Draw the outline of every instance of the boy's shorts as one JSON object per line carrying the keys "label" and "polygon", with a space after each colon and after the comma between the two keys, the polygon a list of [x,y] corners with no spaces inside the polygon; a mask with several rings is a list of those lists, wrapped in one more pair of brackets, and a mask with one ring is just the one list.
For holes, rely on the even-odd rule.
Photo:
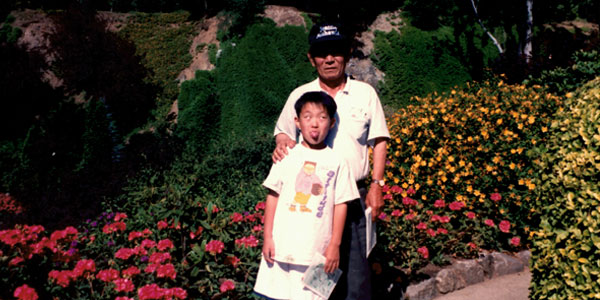
{"label": "boy's shorts", "polygon": [[285,263],[275,261],[272,265],[261,257],[261,262],[254,288],[254,291],[259,295],[271,299],[309,300],[326,300],[304,287],[302,278],[308,266]]}

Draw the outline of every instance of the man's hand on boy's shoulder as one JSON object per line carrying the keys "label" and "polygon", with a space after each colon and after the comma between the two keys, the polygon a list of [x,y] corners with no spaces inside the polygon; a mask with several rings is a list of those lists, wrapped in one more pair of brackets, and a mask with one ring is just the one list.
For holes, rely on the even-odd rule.
{"label": "man's hand on boy's shoulder", "polygon": [[293,148],[296,144],[296,142],[290,138],[290,137],[283,133],[281,133],[276,136],[276,147],[273,152],[272,157],[273,163],[277,163],[277,162],[282,160],[284,157],[288,155],[288,148]]}

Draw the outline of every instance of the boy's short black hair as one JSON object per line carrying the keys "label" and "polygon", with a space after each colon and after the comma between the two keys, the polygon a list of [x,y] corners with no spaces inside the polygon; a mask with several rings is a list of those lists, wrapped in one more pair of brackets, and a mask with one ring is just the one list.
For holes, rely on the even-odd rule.
{"label": "boy's short black hair", "polygon": [[302,109],[306,103],[311,103],[322,104],[326,109],[330,118],[333,119],[337,110],[337,106],[334,100],[331,96],[326,93],[322,91],[314,91],[312,92],[307,92],[302,95],[296,102],[294,107],[296,111],[297,116],[299,117]]}

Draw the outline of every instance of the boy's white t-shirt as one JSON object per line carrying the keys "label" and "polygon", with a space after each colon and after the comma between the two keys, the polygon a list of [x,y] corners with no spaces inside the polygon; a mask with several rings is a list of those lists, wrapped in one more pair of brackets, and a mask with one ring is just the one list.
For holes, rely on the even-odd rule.
{"label": "boy's white t-shirt", "polygon": [[[282,262],[303,265],[309,265],[316,252],[324,254],[332,235],[334,205],[356,199],[360,197],[356,184],[346,162],[329,147],[317,151],[300,144],[289,150],[289,154],[281,161],[273,165],[263,185],[279,194],[278,202],[276,208],[272,233],[275,246],[275,253],[274,260]],[[310,171],[313,165],[315,170],[313,175]],[[305,164],[311,165],[306,172]]]}

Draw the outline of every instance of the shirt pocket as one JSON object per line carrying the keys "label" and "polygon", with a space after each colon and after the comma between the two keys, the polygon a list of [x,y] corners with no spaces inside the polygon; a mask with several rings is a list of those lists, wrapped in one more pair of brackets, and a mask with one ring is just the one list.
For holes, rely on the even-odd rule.
{"label": "shirt pocket", "polygon": [[359,141],[365,141],[367,134],[369,122],[369,117],[367,112],[365,109],[358,107],[350,107],[349,114],[344,125],[344,131],[349,135],[355,139]]}

